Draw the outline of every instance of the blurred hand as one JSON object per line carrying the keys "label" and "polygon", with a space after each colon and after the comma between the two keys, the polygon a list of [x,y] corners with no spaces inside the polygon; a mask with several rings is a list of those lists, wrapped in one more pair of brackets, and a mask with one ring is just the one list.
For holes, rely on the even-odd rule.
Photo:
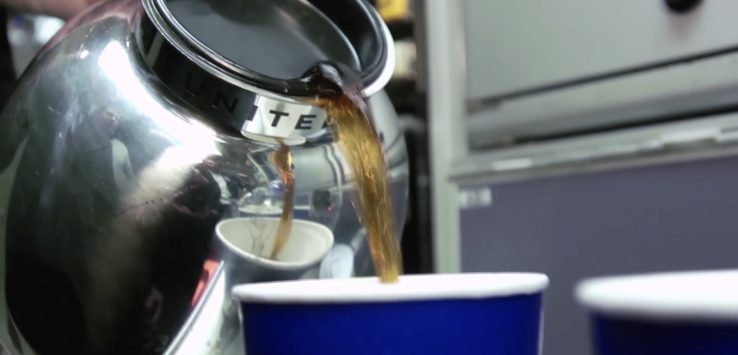
{"label": "blurred hand", "polygon": [[2,5],[23,11],[48,15],[59,17],[65,19],[72,17],[91,5],[102,0],[0,0],[0,5]]}

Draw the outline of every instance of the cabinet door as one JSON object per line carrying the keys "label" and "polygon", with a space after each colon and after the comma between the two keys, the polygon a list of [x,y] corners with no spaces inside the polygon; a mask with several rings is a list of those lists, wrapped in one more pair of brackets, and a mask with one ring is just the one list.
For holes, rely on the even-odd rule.
{"label": "cabinet door", "polygon": [[738,47],[738,1],[728,0],[703,1],[690,11],[683,13],[674,12],[666,4],[667,0],[564,0],[548,1],[526,0],[464,0],[465,45],[467,69],[467,97],[472,100],[498,97],[639,69],[650,66],[677,61]]}

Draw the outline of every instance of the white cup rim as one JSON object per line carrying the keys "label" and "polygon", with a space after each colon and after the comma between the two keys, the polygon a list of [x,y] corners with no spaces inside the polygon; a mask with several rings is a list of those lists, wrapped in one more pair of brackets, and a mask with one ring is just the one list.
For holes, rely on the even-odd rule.
{"label": "white cup rim", "polygon": [[581,282],[576,289],[576,295],[580,303],[592,311],[606,315],[641,318],[661,321],[676,320],[738,321],[738,270],[714,270],[706,271],[671,272],[595,278]]}
{"label": "white cup rim", "polygon": [[308,280],[239,285],[233,289],[233,296],[242,302],[261,303],[369,303],[401,301],[459,299],[475,299],[534,294],[542,292],[549,284],[547,275],[536,273],[467,273],[459,274],[402,275],[396,284],[381,284],[377,277],[366,277],[342,279]]}
{"label": "white cup rim", "polygon": [[242,223],[246,221],[252,220],[266,221],[264,220],[278,221],[281,217],[241,217],[222,220],[215,226],[216,234],[219,240],[233,253],[257,265],[263,266],[275,270],[284,270],[288,271],[295,270],[299,270],[317,263],[325,257],[333,245],[334,241],[334,237],[332,231],[324,225],[315,222],[303,220],[292,220],[292,232],[301,229],[313,230],[314,234],[323,238],[326,244],[325,250],[321,253],[313,258],[297,262],[293,261],[282,261],[274,260],[252,254],[243,251],[222,235],[221,228],[224,224],[233,223]]}

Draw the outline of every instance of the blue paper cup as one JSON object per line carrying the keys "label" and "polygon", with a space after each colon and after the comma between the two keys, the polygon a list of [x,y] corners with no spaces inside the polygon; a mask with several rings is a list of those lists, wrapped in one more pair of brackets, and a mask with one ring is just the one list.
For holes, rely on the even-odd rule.
{"label": "blue paper cup", "polygon": [[725,271],[667,273],[603,278],[585,281],[578,286],[577,295],[581,303],[590,310],[592,330],[596,353],[602,355],[738,355],[738,271]]}
{"label": "blue paper cup", "polygon": [[402,276],[397,284],[381,284],[377,278],[361,278],[267,283],[236,286],[233,296],[240,302],[246,352],[250,355],[388,355],[395,354],[450,355],[539,355],[541,344],[542,293],[549,283],[546,275],[529,273],[491,273],[487,274],[449,274]]}

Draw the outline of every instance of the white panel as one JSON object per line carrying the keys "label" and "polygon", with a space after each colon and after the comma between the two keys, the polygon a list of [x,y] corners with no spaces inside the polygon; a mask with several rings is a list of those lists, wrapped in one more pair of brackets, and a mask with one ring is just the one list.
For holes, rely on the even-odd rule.
{"label": "white panel", "polygon": [[666,6],[664,0],[568,0],[545,1],[535,0],[464,0],[465,12],[468,97],[472,99],[486,98],[535,88],[681,58],[738,45],[738,0],[706,0],[691,12],[681,15],[671,12]]}

